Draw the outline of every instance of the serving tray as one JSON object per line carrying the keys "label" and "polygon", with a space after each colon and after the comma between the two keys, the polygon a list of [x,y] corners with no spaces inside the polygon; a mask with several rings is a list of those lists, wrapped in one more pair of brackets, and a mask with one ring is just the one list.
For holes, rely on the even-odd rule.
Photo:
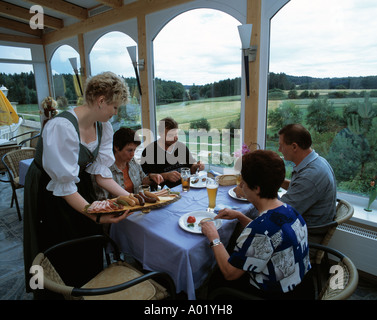
{"label": "serving tray", "polygon": [[[121,215],[124,212],[128,210],[131,212],[140,211],[149,211],[153,209],[162,207],[170,204],[177,201],[181,198],[181,194],[171,194],[169,195],[163,196],[159,196],[160,200],[154,203],[147,203],[146,202],[144,206],[138,205],[133,206],[127,205],[122,205],[118,204],[119,208],[119,209],[111,211],[107,211],[89,212],[86,211],[87,209],[90,205],[89,205],[85,208],[85,212],[88,214],[94,214],[92,215],[102,214],[100,215],[107,214],[117,214]],[[116,202],[117,198],[113,199],[108,199],[115,202]]]}

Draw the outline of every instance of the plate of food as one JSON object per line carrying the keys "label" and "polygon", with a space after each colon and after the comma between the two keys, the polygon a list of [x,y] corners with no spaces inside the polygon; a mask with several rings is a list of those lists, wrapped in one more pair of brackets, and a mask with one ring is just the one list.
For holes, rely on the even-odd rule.
{"label": "plate of food", "polygon": [[[193,233],[197,233],[201,234],[201,228],[200,223],[204,220],[213,219],[216,215],[215,213],[204,211],[195,211],[186,214],[180,217],[179,222],[179,226],[184,230]],[[219,229],[222,225],[222,220],[220,219],[215,219],[213,221],[217,229]]]}
{"label": "plate of food", "polygon": [[132,193],[128,196],[119,196],[118,198],[102,200],[103,201],[95,201],[89,205],[87,205],[85,209],[85,213],[90,214],[121,214],[127,210],[132,212],[141,210],[142,211],[149,211],[154,208],[158,208],[167,205],[180,199],[182,197],[178,194],[172,194],[167,190],[163,190],[158,192],[151,192],[145,191],[138,194],[132,194]]}
{"label": "plate of food", "polygon": [[190,180],[190,187],[195,188],[204,188],[206,187],[206,183],[207,177],[205,176],[201,176],[197,175],[199,176],[192,176]]}
{"label": "plate of food", "polygon": [[228,192],[229,196],[230,196],[235,199],[238,200],[245,201],[249,201],[246,198],[242,197],[238,197],[235,192],[234,189],[237,187],[231,189],[230,188]]}

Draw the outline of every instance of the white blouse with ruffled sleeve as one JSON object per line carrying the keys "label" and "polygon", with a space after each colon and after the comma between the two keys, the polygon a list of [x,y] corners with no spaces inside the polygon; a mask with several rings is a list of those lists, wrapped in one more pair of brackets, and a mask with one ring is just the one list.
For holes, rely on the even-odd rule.
{"label": "white blouse with ruffled sleeve", "polygon": [[[56,117],[47,122],[42,132],[43,142],[43,149],[42,164],[44,169],[51,179],[47,186],[47,190],[52,191],[55,196],[65,196],[77,192],[77,188],[76,184],[80,181],[79,176],[79,167],[78,162],[80,143],[78,135],[75,128],[69,120],[61,117]],[[102,139],[98,154],[95,161],[85,170],[91,174],[98,174],[106,178],[112,178],[112,174],[109,168],[115,161],[112,149],[113,133],[112,123],[106,122],[101,124],[103,125]],[[97,140],[88,144],[82,143],[85,146],[92,152],[95,150],[98,144],[98,134]],[[70,110],[71,113],[77,118],[74,111]]]}

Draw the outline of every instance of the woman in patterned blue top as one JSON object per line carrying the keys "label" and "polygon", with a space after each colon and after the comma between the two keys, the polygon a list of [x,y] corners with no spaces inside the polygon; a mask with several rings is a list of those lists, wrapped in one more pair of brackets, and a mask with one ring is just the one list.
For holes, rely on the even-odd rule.
{"label": "woman in patterned blue top", "polygon": [[[304,277],[311,268],[309,257],[307,229],[305,222],[299,213],[293,208],[277,199],[277,193],[285,177],[285,168],[283,160],[274,151],[258,150],[243,156],[241,174],[242,180],[240,185],[246,197],[258,210],[260,214],[256,219],[252,220],[238,211],[227,209],[221,210],[216,218],[225,219],[238,219],[242,227],[244,228],[237,240],[233,253],[229,254],[219,239],[219,235],[212,222],[203,223],[202,232],[208,237],[220,270],[228,286],[236,287],[265,298],[306,298],[307,285],[303,283]],[[311,298],[312,291],[308,294]]]}

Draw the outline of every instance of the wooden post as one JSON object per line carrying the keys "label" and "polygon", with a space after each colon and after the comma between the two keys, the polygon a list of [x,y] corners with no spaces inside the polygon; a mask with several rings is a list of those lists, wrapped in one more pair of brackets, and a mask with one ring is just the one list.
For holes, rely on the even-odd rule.
{"label": "wooden post", "polygon": [[259,85],[260,63],[260,47],[261,25],[261,0],[248,0],[247,7],[247,24],[253,24],[251,40],[251,45],[257,45],[257,51],[256,60],[249,63],[250,92],[250,96],[245,98],[245,112],[244,135],[244,142],[251,147],[251,152],[257,148],[258,128],[258,116],[259,94]]}
{"label": "wooden post", "polygon": [[83,94],[84,96],[86,80],[87,76],[87,72],[86,59],[84,42],[84,38],[82,33],[81,33],[79,34],[78,35],[78,40],[79,48],[80,62],[81,70],[80,68],[79,73],[81,76],[81,85],[83,90]]}
{"label": "wooden post", "polygon": [[138,26],[138,62],[140,59],[144,59],[144,69],[139,71],[140,80],[142,95],[140,98],[141,109],[142,123],[142,129],[148,129],[142,132],[145,138],[144,144],[145,146],[152,142],[155,138],[151,135],[149,135],[151,129],[150,110],[150,99],[149,95],[148,74],[149,70],[148,69],[147,48],[146,31],[146,20],[144,14],[140,14],[137,18]]}

